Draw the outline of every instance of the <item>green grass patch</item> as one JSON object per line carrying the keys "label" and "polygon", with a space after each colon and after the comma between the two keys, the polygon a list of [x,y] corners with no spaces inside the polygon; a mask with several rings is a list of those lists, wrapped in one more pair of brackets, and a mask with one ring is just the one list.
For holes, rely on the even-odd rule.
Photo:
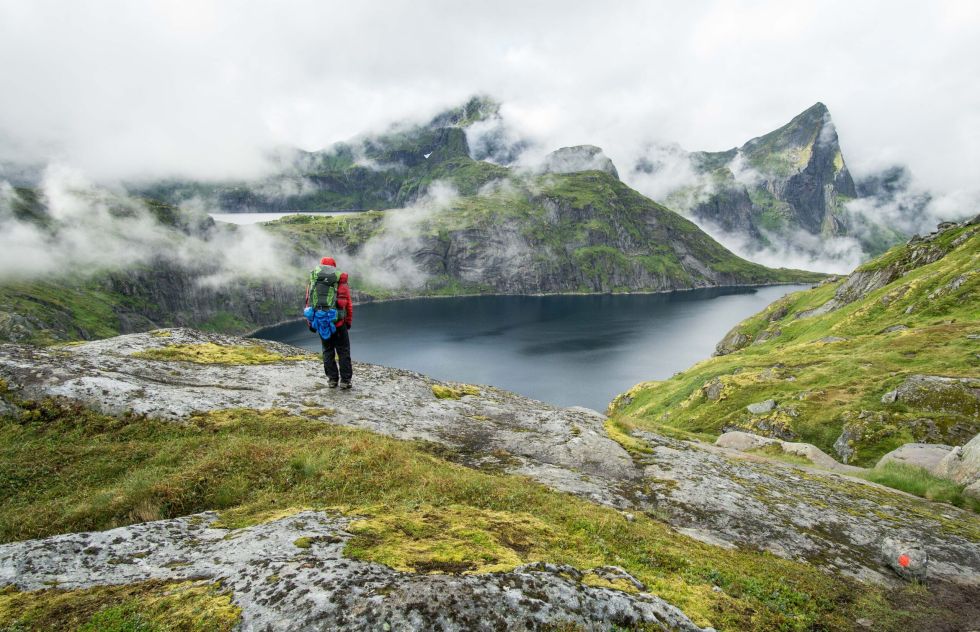
{"label": "green grass patch", "polygon": [[222,591],[218,585],[191,581],[175,583],[154,580],[118,586],[103,586],[74,590],[48,589],[39,591],[23,592],[10,589],[0,592],[0,631],[19,632],[29,630],[95,632],[226,632],[234,629],[240,617],[240,609],[231,602],[231,594]]}
{"label": "green grass patch", "polygon": [[431,387],[432,393],[438,399],[460,399],[465,396],[479,396],[480,392],[479,388],[475,386],[466,384],[454,384],[442,385],[436,384]]}
{"label": "green grass patch", "polygon": [[868,470],[861,477],[873,482],[904,491],[931,500],[948,503],[964,509],[980,512],[980,500],[964,495],[963,492],[965,485],[959,485],[952,481],[934,476],[923,468],[901,463],[890,462]]}
{"label": "green grass patch", "polygon": [[253,365],[306,360],[310,359],[311,355],[285,355],[274,352],[257,343],[248,345],[221,345],[211,342],[194,344],[176,344],[133,353],[132,357],[151,360],[188,362],[202,364]]}

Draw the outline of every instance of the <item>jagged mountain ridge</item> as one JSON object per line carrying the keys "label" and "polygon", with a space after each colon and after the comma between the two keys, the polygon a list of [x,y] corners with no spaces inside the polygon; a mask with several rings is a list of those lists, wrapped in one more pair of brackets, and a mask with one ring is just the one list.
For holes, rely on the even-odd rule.
{"label": "jagged mountain ridge", "polygon": [[[736,257],[686,219],[634,191],[617,179],[615,165],[594,145],[558,149],[537,174],[474,160],[467,155],[466,135],[457,127],[439,127],[411,133],[412,142],[428,138],[428,158],[390,142],[374,154],[426,171],[423,178],[401,192],[417,198],[431,183],[447,180],[455,185],[447,208],[412,208],[330,217],[292,216],[257,229],[282,239],[278,249],[292,273],[244,278],[228,272],[221,284],[206,283],[212,268],[171,261],[164,252],[150,264],[123,269],[89,270],[70,279],[27,281],[0,286],[0,339],[39,341],[93,338],[161,326],[184,325],[239,333],[295,317],[302,302],[303,272],[326,252],[334,255],[351,275],[357,300],[472,294],[659,292],[693,288],[818,280],[819,275],[786,269],[773,270]],[[193,208],[183,209],[154,200],[112,199],[111,194],[99,193],[121,210],[109,211],[106,223],[115,226],[114,213],[133,214],[144,208],[179,252],[189,240],[207,241],[209,235],[223,236],[225,246],[234,242],[238,227],[217,223]],[[49,242],[73,228],[51,220],[43,194],[22,188],[12,211],[17,220],[39,226]],[[465,122],[463,109],[451,120]]]}
{"label": "jagged mountain ridge", "polygon": [[[861,197],[874,197],[880,193],[872,181],[879,177],[873,174],[865,186],[855,182],[847,166],[829,109],[819,101],[777,130],[750,140],[739,147],[719,152],[698,151],[674,157],[689,161],[697,182],[674,188],[662,202],[715,229],[745,239],[751,249],[788,245],[813,252],[817,242],[797,237],[801,233],[818,238],[854,237],[866,253],[878,254],[907,236],[881,219],[858,215],[848,209],[848,203]],[[655,174],[660,165],[647,158],[642,158],[632,167],[635,174]]]}

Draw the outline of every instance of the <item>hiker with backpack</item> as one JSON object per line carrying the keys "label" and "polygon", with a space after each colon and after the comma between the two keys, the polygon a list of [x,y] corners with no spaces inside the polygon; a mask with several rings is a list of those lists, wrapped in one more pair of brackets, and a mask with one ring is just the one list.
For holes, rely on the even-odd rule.
{"label": "hiker with backpack", "polygon": [[311,332],[320,334],[322,346],[324,370],[331,388],[350,389],[353,371],[350,350],[349,330],[352,324],[353,308],[348,281],[347,273],[338,271],[335,260],[330,257],[323,257],[318,266],[311,271],[306,293],[306,305],[304,312]]}

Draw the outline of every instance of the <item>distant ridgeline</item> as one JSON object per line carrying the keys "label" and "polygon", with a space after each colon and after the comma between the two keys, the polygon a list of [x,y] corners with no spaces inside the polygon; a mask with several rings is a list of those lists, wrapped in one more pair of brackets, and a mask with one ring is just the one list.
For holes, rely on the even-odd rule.
{"label": "distant ridgeline", "polygon": [[[291,216],[259,228],[281,242],[278,253],[296,272],[296,283],[225,275],[216,283],[213,269],[201,269],[162,256],[152,263],[125,269],[86,270],[68,279],[24,281],[0,285],[0,339],[46,341],[100,337],[161,326],[185,325],[238,333],[295,316],[302,299],[302,269],[329,251],[351,275],[357,301],[381,298],[478,294],[653,292],[705,287],[815,281],[823,275],[794,270],[766,268],[735,256],[686,219],[621,183],[613,162],[594,146],[565,147],[550,154],[536,171],[516,170],[480,158],[509,161],[522,149],[498,124],[498,104],[478,97],[422,126],[407,128],[313,154],[298,155],[281,177],[247,185],[169,184],[142,189],[143,198],[120,200],[120,215],[131,212],[133,204],[145,205],[156,222],[171,232],[175,244],[201,239],[206,250],[209,239],[233,244],[239,230],[174,204],[203,191],[238,208],[388,208],[416,204],[415,208],[360,213],[336,217]],[[16,217],[54,235],[68,229],[47,212],[47,202],[37,189],[17,189]],[[456,191],[443,199],[430,195],[437,180]],[[465,128],[483,125],[471,148]],[[298,187],[288,196],[289,182]]]}
{"label": "distant ridgeline", "polygon": [[[506,170],[482,159],[494,157],[496,162],[512,160],[523,147],[521,140],[509,144],[500,127],[499,103],[485,97],[474,97],[462,106],[443,112],[424,125],[394,125],[387,133],[368,135],[320,151],[308,152],[296,149],[283,149],[274,158],[278,172],[262,180],[211,183],[173,180],[139,186],[135,189],[142,195],[176,204],[192,198],[201,198],[224,211],[357,210],[400,208],[411,204],[436,180],[448,180],[464,195],[476,193],[480,186],[506,175]],[[467,129],[478,122],[484,128],[479,145],[471,150],[467,140]]]}

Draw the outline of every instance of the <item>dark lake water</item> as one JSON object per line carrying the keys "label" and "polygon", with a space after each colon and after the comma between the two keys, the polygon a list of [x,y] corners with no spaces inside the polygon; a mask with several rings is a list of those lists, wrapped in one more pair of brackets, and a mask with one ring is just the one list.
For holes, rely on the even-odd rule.
{"label": "dark lake water", "polygon": [[[664,379],[711,355],[716,344],[731,327],[785,294],[808,286],[778,286],[759,288],[724,288],[649,295],[551,296],[495,296],[394,301],[356,306],[354,327],[350,330],[353,360],[414,370],[438,379],[496,386],[547,402],[566,406],[579,405],[603,411],[613,397],[641,381]],[[256,336],[320,351],[319,337],[309,332],[303,320],[259,331]]]}

